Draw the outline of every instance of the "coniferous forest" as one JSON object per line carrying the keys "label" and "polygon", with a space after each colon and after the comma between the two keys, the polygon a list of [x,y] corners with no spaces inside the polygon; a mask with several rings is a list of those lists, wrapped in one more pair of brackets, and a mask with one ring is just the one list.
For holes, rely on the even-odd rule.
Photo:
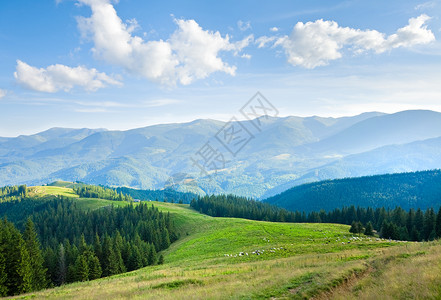
{"label": "coniferous forest", "polygon": [[[394,209],[378,208],[365,208],[352,206],[334,209],[328,212],[321,210],[317,212],[311,212],[307,213],[298,211],[292,212],[272,205],[232,195],[225,195],[215,196],[213,195],[201,197],[192,201],[190,205],[196,210],[208,215],[215,217],[230,217],[243,218],[255,220],[278,222],[313,223],[333,223],[353,225],[352,233],[369,233],[373,230],[377,231],[380,237],[397,240],[418,241],[427,241],[441,238],[441,207],[437,213],[433,208],[429,208],[424,211],[420,209],[411,209],[407,211],[398,206]],[[357,223],[356,227],[353,223]]]}
{"label": "coniferous forest", "polygon": [[[158,257],[157,252],[165,249],[178,238],[171,216],[161,212],[153,206],[141,203],[137,205],[130,204],[120,209],[112,206],[90,211],[78,208],[75,201],[68,198],[61,198],[50,200],[39,206],[25,222],[16,218],[16,225],[4,218],[1,223],[0,233],[0,296],[12,295],[77,281],[84,281],[117,274],[162,262],[164,258]],[[21,199],[16,209],[29,205],[35,200]]]}
{"label": "coniferous forest", "polygon": [[1,187],[0,190],[0,203],[11,201],[19,200],[22,198],[27,196],[27,189],[26,185],[21,185],[19,186],[9,186]]}
{"label": "coniferous forest", "polygon": [[133,199],[130,195],[124,194],[120,192],[115,191],[114,189],[102,187],[102,186],[85,185],[77,188],[73,188],[74,192],[80,196],[80,197],[87,198],[98,198],[116,201],[132,201]]}

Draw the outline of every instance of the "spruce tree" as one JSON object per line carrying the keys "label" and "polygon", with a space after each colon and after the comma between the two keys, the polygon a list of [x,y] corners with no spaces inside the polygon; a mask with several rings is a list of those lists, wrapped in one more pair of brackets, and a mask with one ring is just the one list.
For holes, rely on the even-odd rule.
{"label": "spruce tree", "polygon": [[373,231],[373,227],[371,222],[369,221],[366,226],[364,233],[364,234],[368,236],[372,236],[374,235]]}
{"label": "spruce tree", "polygon": [[0,297],[3,297],[8,295],[8,290],[6,282],[7,282],[7,277],[8,275],[6,269],[6,263],[4,253],[6,250],[6,246],[7,246],[4,241],[5,234],[3,231],[3,224],[4,223],[0,222]]}
{"label": "spruce tree", "polygon": [[57,264],[56,283],[56,284],[61,285],[65,283],[67,278],[67,268],[65,250],[64,246],[60,243],[58,250]]}
{"label": "spruce tree", "polygon": [[31,271],[31,276],[32,286],[31,290],[39,290],[44,288],[48,285],[47,278],[47,270],[44,266],[44,259],[42,255],[40,243],[38,239],[34,224],[30,218],[28,218],[25,227],[23,238],[24,238],[25,246],[30,258],[29,262]]}
{"label": "spruce tree", "polygon": [[161,249],[167,249],[170,245],[170,240],[169,233],[167,229],[168,228],[163,228],[161,234]]}
{"label": "spruce tree", "polygon": [[102,246],[100,238],[97,232],[96,233],[95,235],[93,247],[94,251],[95,254],[100,261],[102,261]]}
{"label": "spruce tree", "polygon": [[441,206],[440,208],[437,215],[436,219],[435,232],[436,238],[441,238]]}
{"label": "spruce tree", "polygon": [[89,269],[87,259],[84,255],[79,255],[76,260],[73,268],[74,272],[74,281],[87,281],[89,278]]}
{"label": "spruce tree", "polygon": [[130,270],[135,270],[140,268],[143,267],[143,262],[139,248],[137,246],[133,246],[131,250],[131,255],[129,261],[129,266]]}
{"label": "spruce tree", "polygon": [[99,260],[95,254],[91,251],[86,252],[88,266],[89,272],[89,280],[92,280],[100,278],[102,274],[102,269]]}
{"label": "spruce tree", "polygon": [[433,231],[435,230],[436,222],[436,217],[434,212],[433,209],[427,209],[424,215],[423,237],[426,241],[430,240],[432,232]]}
{"label": "spruce tree", "polygon": [[17,287],[18,293],[26,293],[34,290],[33,274],[30,262],[30,257],[25,244],[24,240],[20,237],[19,248],[20,258],[18,266],[17,271],[20,277],[17,283]]}
{"label": "spruce tree", "polygon": [[159,257],[158,262],[159,266],[160,265],[164,264],[164,258],[162,253]]}
{"label": "spruce tree", "polygon": [[150,244],[149,243],[148,260],[148,265],[154,265],[156,262],[156,251],[154,245]]}
{"label": "spruce tree", "polygon": [[418,230],[417,231],[415,224],[412,228],[410,235],[410,240],[413,241],[420,241],[420,236]]}

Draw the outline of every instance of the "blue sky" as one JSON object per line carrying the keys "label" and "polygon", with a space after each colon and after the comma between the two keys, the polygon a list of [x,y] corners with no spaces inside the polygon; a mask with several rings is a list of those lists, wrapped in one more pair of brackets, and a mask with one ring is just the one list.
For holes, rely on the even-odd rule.
{"label": "blue sky", "polygon": [[407,109],[429,109],[441,111],[441,1],[223,1],[61,0],[16,0],[0,1],[0,137],[34,133],[53,127],[128,129],[160,123],[181,122],[202,118],[226,120],[239,115],[238,110],[258,90],[277,107],[281,116],[296,115],[345,116],[370,111],[394,112]]}

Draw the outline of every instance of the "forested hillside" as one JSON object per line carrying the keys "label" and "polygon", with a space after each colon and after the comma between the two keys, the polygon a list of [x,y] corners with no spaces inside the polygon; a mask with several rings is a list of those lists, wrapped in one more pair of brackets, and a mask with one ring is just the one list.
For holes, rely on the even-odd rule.
{"label": "forested hillside", "polygon": [[212,195],[198,198],[192,201],[190,205],[196,210],[214,217],[225,217],[244,218],[252,220],[279,222],[310,223],[325,223],[352,224],[351,233],[364,233],[367,235],[374,235],[373,230],[377,231],[380,237],[384,238],[407,241],[427,241],[441,238],[441,207],[437,214],[432,207],[423,211],[419,208],[406,211],[400,207],[392,209],[367,207],[367,208],[352,206],[333,209],[332,211],[326,212],[324,210],[314,211],[308,213],[297,211],[288,211],[270,204],[231,195],[224,195],[216,196]]}
{"label": "forested hillside", "polygon": [[265,203],[276,205],[292,211],[318,211],[322,209],[329,211],[340,207],[353,205],[363,207],[387,207],[392,208],[399,206],[404,209],[417,208],[426,209],[432,207],[436,209],[441,205],[441,170],[432,170],[428,171],[405,173],[370,176],[332,180],[328,180],[319,182],[306,184],[294,187],[280,194],[264,200]]}
{"label": "forested hillside", "polygon": [[172,189],[154,190],[142,190],[124,187],[115,188],[116,192],[128,195],[135,199],[143,200],[172,202],[179,203],[183,203],[190,204],[191,200],[197,197],[197,195],[192,193],[184,192],[180,192]]}
{"label": "forested hillside", "polygon": [[[8,187],[2,189],[3,194],[8,196],[9,201],[0,203],[0,216],[5,217],[0,226],[0,295],[5,296],[28,292],[72,282],[90,280],[134,270],[145,266],[163,262],[163,256],[158,257],[157,252],[168,248],[170,244],[179,238],[170,214],[163,213],[153,206],[145,203],[134,204],[130,202],[122,208],[111,205],[88,211],[79,205],[83,198],[68,198],[60,195],[54,196],[47,195],[43,198],[35,196],[27,196],[26,187]],[[80,194],[89,197],[96,197],[97,201],[99,196],[106,196],[114,200],[129,199],[130,197],[102,187],[87,186],[76,190]]]}

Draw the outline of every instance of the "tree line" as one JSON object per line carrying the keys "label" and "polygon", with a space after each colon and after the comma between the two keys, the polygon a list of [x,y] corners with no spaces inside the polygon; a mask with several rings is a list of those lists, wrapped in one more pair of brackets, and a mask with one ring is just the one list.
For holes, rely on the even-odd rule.
{"label": "tree line", "polygon": [[[76,202],[68,198],[61,197],[44,203],[26,222],[23,234],[11,223],[5,219],[2,223],[0,239],[0,295],[12,295],[77,281],[83,281],[95,279],[134,270],[149,265],[163,263],[162,255],[158,256],[158,252],[167,248],[178,236],[169,213],[163,213],[153,206],[141,203],[137,205],[130,204],[121,208],[116,208],[112,206],[90,211],[85,211],[76,206]],[[32,201],[24,199],[20,204],[25,204]]]}
{"label": "tree line", "polygon": [[14,201],[19,200],[22,198],[27,197],[27,189],[26,185],[20,185],[18,186],[9,186],[1,187],[0,190],[0,203]]}
{"label": "tree line", "polygon": [[441,184],[441,170],[426,171],[392,174],[379,175],[350,178],[327,180],[299,185],[285,191],[279,194],[262,201],[279,206],[291,211],[318,211],[321,209],[328,211],[338,207],[348,206],[352,205],[364,207],[400,207],[406,210],[411,208],[415,208],[416,204],[424,210],[431,207],[438,209],[440,204],[441,192],[439,187]]}
{"label": "tree line", "polygon": [[125,194],[130,196],[136,199],[145,200],[176,203],[184,203],[189,204],[197,195],[193,193],[187,192],[180,192],[172,189],[154,190],[141,190],[124,187],[115,188],[116,192]]}
{"label": "tree line", "polygon": [[31,219],[28,219],[23,234],[10,222],[4,219],[0,223],[0,296],[5,296],[18,294],[38,290],[47,287],[49,283],[47,279],[47,269],[44,268],[44,261],[42,255],[41,248],[34,225]]}
{"label": "tree line", "polygon": [[75,188],[75,186],[73,189],[75,193],[84,198],[97,198],[110,200],[117,201],[133,201],[133,198],[129,195],[121,193],[123,192],[118,192],[113,189],[100,186],[86,185],[79,187]]}
{"label": "tree line", "polygon": [[394,209],[378,208],[369,208],[356,207],[352,205],[348,207],[338,208],[328,212],[324,210],[310,212],[290,211],[265,203],[260,202],[242,197],[231,195],[216,195],[200,197],[192,201],[190,205],[196,210],[214,217],[234,217],[255,220],[278,222],[313,223],[334,223],[352,225],[356,223],[356,229],[350,228],[355,233],[361,233],[377,231],[380,237],[398,240],[419,241],[426,241],[441,238],[441,207],[437,213],[433,208],[429,208],[424,211],[420,209],[410,209],[407,211],[398,206]]}

